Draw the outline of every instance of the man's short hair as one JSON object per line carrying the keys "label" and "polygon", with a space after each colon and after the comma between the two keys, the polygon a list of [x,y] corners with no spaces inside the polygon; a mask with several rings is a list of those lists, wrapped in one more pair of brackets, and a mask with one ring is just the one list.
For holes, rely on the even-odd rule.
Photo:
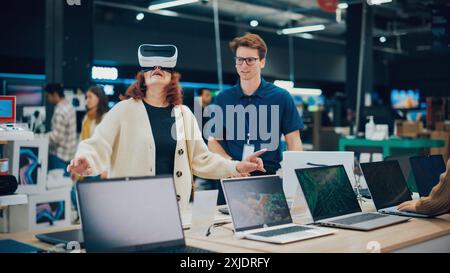
{"label": "man's short hair", "polygon": [[199,89],[198,93],[201,97],[205,91],[211,92],[211,90],[207,88],[202,88],[200,89]]}
{"label": "man's short hair", "polygon": [[243,36],[234,38],[229,44],[229,46],[233,53],[236,54],[237,49],[240,47],[248,47],[253,49],[257,49],[259,57],[261,60],[265,58],[267,53],[267,46],[265,42],[259,35],[251,33],[247,33]]}
{"label": "man's short hair", "polygon": [[44,88],[45,92],[51,94],[55,94],[55,93],[59,95],[60,97],[64,97],[64,93],[62,84],[58,83],[47,83]]}

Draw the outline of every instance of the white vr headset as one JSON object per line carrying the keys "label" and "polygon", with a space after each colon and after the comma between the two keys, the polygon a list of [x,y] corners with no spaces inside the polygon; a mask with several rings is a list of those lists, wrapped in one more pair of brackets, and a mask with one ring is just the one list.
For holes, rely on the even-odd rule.
{"label": "white vr headset", "polygon": [[147,44],[143,44],[139,46],[138,53],[139,65],[143,68],[149,68],[157,66],[164,68],[174,68],[176,65],[178,52],[177,51],[177,47],[173,45],[165,45]]}

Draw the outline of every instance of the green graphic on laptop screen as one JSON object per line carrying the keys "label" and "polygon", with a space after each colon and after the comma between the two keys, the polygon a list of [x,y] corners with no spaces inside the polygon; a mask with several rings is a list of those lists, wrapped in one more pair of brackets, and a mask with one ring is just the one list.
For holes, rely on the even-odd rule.
{"label": "green graphic on laptop screen", "polygon": [[341,215],[360,212],[361,210],[347,175],[343,166],[338,166],[322,167],[303,169],[297,169],[296,174],[306,199],[309,208],[313,218],[316,221]]}

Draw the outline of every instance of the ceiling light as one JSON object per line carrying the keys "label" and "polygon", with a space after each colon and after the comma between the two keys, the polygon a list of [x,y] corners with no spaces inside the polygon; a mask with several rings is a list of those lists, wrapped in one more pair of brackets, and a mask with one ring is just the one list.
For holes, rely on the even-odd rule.
{"label": "ceiling light", "polygon": [[367,3],[370,5],[378,5],[386,3],[389,3],[393,1],[391,0],[367,0]]}
{"label": "ceiling light", "polygon": [[301,36],[299,37],[306,39],[313,39],[314,37],[312,34],[308,33],[303,33],[298,35]]}
{"label": "ceiling light", "polygon": [[180,16],[179,15],[179,13],[175,12],[176,11],[166,10],[158,10],[151,12],[153,13],[165,16],[174,17]]}
{"label": "ceiling light", "polygon": [[116,80],[118,77],[118,69],[114,67],[103,67],[93,66],[91,71],[91,75],[92,79],[107,80]]}
{"label": "ceiling light", "polygon": [[256,20],[251,20],[250,22],[250,26],[253,27],[257,27],[259,24],[260,23]]}
{"label": "ceiling light", "polygon": [[340,9],[347,9],[349,5],[346,3],[340,3],[336,6]]}
{"label": "ceiling light", "polygon": [[142,13],[138,13],[136,16],[136,20],[140,21],[144,19],[145,15]]}
{"label": "ceiling light", "polygon": [[382,36],[380,38],[379,36],[379,40],[381,43],[385,43],[387,41],[386,37]]}
{"label": "ceiling light", "polygon": [[287,90],[293,95],[314,96],[320,96],[322,95],[322,91],[321,89],[305,88],[292,88]]}
{"label": "ceiling light", "polygon": [[174,0],[170,1],[167,1],[161,2],[154,4],[149,5],[148,9],[153,11],[177,6],[198,2],[198,0]]}
{"label": "ceiling light", "polygon": [[288,89],[293,88],[294,86],[294,82],[292,81],[279,80],[275,80],[274,82],[274,86],[275,85],[281,88]]}
{"label": "ceiling light", "polygon": [[291,34],[316,31],[324,30],[325,28],[326,27],[322,24],[319,25],[304,26],[300,27],[286,28],[281,30],[281,33],[287,35],[287,34]]}

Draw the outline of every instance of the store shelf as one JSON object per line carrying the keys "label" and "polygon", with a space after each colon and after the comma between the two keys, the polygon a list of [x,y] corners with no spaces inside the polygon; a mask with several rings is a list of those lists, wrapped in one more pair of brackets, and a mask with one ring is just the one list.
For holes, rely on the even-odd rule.
{"label": "store shelf", "polygon": [[0,207],[5,206],[20,205],[29,203],[28,202],[28,200],[27,195],[23,194],[12,194],[14,195],[10,195],[0,196]]}
{"label": "store shelf", "polygon": [[0,142],[2,145],[6,141],[31,140],[35,139],[34,138],[34,133],[26,128],[25,126],[21,126],[20,124],[3,124],[1,125],[0,126]]}

